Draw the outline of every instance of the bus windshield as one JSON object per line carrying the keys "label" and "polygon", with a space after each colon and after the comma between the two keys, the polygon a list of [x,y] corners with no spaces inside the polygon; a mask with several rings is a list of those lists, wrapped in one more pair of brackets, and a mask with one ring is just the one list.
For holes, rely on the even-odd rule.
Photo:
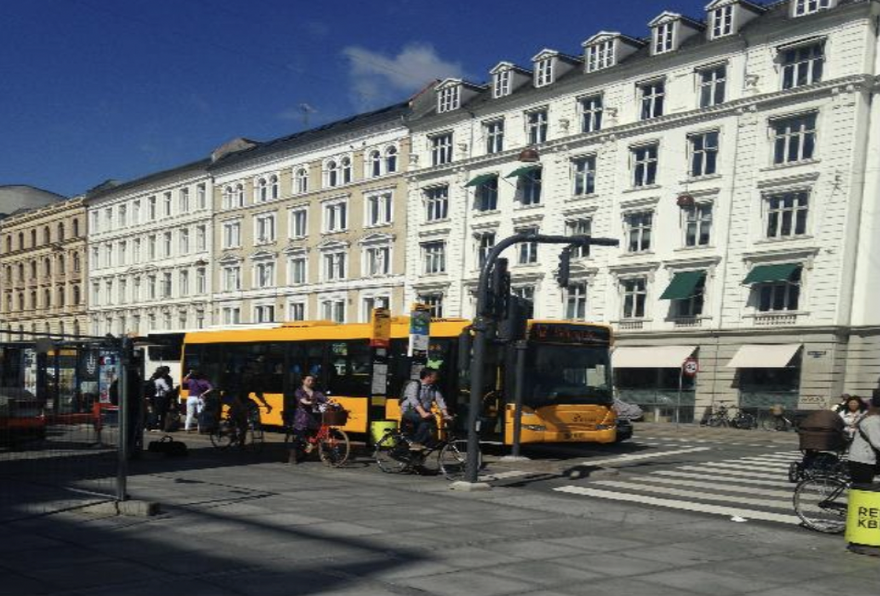
{"label": "bus windshield", "polygon": [[609,352],[607,346],[599,347],[568,345],[532,344],[527,351],[524,396],[524,403],[531,407],[536,407],[561,404],[587,404],[608,405],[612,404],[612,389],[610,373]]}

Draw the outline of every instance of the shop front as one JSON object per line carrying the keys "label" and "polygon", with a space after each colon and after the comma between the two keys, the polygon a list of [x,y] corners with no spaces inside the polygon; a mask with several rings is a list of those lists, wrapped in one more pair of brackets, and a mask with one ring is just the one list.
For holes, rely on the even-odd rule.
{"label": "shop front", "polygon": [[796,410],[799,406],[800,384],[802,368],[801,363],[802,344],[743,344],[726,366],[736,370],[735,381],[739,394],[739,407],[748,410],[766,411],[775,406],[781,406],[787,410]]}
{"label": "shop front", "polygon": [[644,412],[644,421],[671,422],[693,422],[695,405],[695,376],[685,374],[683,368],[684,362],[693,356],[697,346],[666,345],[662,346],[619,347],[614,350],[612,357],[616,396],[625,402],[638,405]]}

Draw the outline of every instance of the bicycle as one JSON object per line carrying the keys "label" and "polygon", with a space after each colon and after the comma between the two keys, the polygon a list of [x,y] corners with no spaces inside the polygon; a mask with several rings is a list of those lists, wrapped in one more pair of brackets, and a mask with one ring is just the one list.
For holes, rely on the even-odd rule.
{"label": "bicycle", "polygon": [[263,448],[265,440],[259,412],[260,406],[252,404],[248,407],[246,427],[243,433],[239,427],[240,421],[234,416],[231,408],[227,408],[226,412],[222,414],[216,425],[212,428],[209,434],[212,445],[216,448],[222,450],[227,449],[233,445],[237,445],[243,449],[259,453]]}
{"label": "bicycle", "polygon": [[[387,429],[384,435],[376,444],[373,456],[380,470],[386,473],[395,473],[412,472],[419,473],[432,472],[431,455],[436,453],[436,468],[449,480],[459,480],[465,476],[467,457],[467,440],[459,436],[448,422],[440,428],[442,438],[435,441],[422,451],[414,451],[410,449],[413,440],[401,429]],[[477,462],[478,469],[482,467],[482,454],[477,451]]]}
{"label": "bicycle", "polygon": [[740,409],[731,417],[727,406],[722,404],[706,419],[705,424],[711,427],[730,427],[748,430],[754,428],[756,424],[754,416]]}
{"label": "bicycle", "polygon": [[[349,414],[345,409],[328,409],[322,412],[322,421],[315,434],[307,439],[308,445],[317,446],[318,455],[321,462],[330,467],[341,467],[346,463],[349,457],[351,448],[349,437],[344,431],[336,427],[345,425]],[[296,452],[297,460],[303,451],[303,447],[295,436],[292,425],[287,425],[284,443],[288,450]]]}
{"label": "bicycle", "polygon": [[794,420],[787,417],[784,409],[780,404],[772,407],[769,411],[770,416],[764,417],[761,423],[763,430],[785,432],[797,429],[797,424]]}
{"label": "bicycle", "polygon": [[848,491],[852,484],[845,466],[837,468],[836,474],[823,474],[815,473],[809,474],[797,485],[793,497],[793,504],[795,512],[805,527],[819,532],[834,534],[843,532],[846,524],[848,501]]}

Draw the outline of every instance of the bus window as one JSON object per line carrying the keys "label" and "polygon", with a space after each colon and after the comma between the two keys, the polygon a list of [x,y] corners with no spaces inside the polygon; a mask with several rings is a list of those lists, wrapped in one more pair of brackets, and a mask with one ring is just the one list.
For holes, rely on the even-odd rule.
{"label": "bus window", "polygon": [[335,341],[329,343],[329,349],[330,365],[328,369],[328,388],[333,394],[347,396],[369,397],[370,393],[371,358],[369,345],[364,339],[354,341]]}
{"label": "bus window", "polygon": [[526,378],[524,397],[524,403],[532,407],[562,403],[572,403],[609,405],[612,399],[608,349],[588,346],[541,344],[532,344],[527,351],[526,368],[529,372]]}

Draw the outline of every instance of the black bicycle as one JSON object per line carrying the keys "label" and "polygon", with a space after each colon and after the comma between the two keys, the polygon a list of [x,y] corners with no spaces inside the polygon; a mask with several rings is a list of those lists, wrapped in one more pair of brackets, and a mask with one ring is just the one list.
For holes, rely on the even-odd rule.
{"label": "black bicycle", "polygon": [[727,406],[722,404],[706,419],[705,424],[711,427],[730,427],[748,430],[756,427],[757,423],[753,415],[740,409],[738,409],[735,415],[731,416]]}
{"label": "black bicycle", "polygon": [[[442,473],[448,480],[458,480],[464,477],[467,458],[467,440],[456,433],[451,424],[447,423],[439,429],[439,439],[427,445],[425,449],[416,451],[411,449],[412,439],[406,432],[398,429],[387,429],[383,437],[377,442],[374,452],[374,458],[380,470],[386,473],[402,473],[406,472],[424,474]],[[482,454],[477,452],[478,469],[482,467]]]}
{"label": "black bicycle", "polygon": [[793,504],[795,512],[806,528],[825,533],[842,533],[845,529],[848,504],[848,494],[851,484],[848,472],[845,466],[840,466],[833,474],[809,474],[797,485],[793,497]]}

